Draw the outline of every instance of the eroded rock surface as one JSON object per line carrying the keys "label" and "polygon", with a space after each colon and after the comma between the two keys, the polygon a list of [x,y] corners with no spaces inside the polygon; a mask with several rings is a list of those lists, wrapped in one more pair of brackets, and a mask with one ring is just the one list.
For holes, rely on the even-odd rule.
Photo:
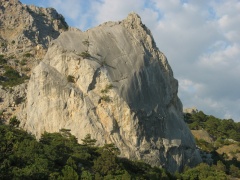
{"label": "eroded rock surface", "polygon": [[0,53],[16,55],[27,52],[35,52],[36,56],[40,58],[44,55],[50,41],[58,37],[60,33],[66,30],[68,26],[64,19],[62,15],[58,14],[56,10],[52,8],[44,8],[38,7],[31,5],[25,5],[17,0],[1,0],[0,5],[0,42],[1,44],[0,49]]}
{"label": "eroded rock surface", "polygon": [[46,8],[36,7],[32,5],[26,5],[17,0],[1,0],[0,3],[0,111],[5,121],[15,115],[20,116],[23,120],[26,116],[24,112],[27,86],[28,79],[20,84],[4,85],[4,82],[8,81],[8,77],[5,76],[6,69],[12,68],[15,72],[20,74],[21,77],[28,76],[31,74],[31,69],[35,67],[44,57],[48,48],[50,41],[57,38],[60,34],[69,28],[62,15],[58,14],[56,10],[52,8]]}
{"label": "eroded rock surface", "polygon": [[121,156],[133,159],[140,159],[152,165],[164,167],[173,172],[180,170],[186,165],[194,165],[201,161],[193,138],[190,131],[183,121],[182,105],[177,95],[178,83],[173,74],[165,56],[158,50],[150,32],[141,21],[140,17],[133,13],[124,20],[119,22],[108,22],[85,32],[77,31],[69,31],[61,34],[58,39],[53,41],[43,61],[33,70],[27,92],[27,120],[21,124],[26,129],[39,137],[44,131],[57,132],[62,128],[71,129],[71,133],[75,135],[80,142],[89,132],[98,144],[113,143],[121,150]]}

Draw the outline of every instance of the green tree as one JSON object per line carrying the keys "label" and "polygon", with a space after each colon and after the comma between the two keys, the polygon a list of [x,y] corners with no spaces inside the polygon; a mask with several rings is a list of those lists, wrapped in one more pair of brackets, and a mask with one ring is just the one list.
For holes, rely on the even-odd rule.
{"label": "green tree", "polygon": [[71,167],[67,165],[65,166],[64,167],[62,171],[63,176],[62,177],[61,179],[66,180],[78,180],[79,177],[76,171]]}
{"label": "green tree", "polygon": [[91,173],[87,170],[82,170],[81,176],[81,180],[92,180],[93,178]]}
{"label": "green tree", "polygon": [[92,139],[90,134],[87,134],[84,139],[81,139],[83,143],[82,144],[86,146],[90,146],[91,147],[95,145],[96,141],[96,139]]}
{"label": "green tree", "polygon": [[17,127],[19,127],[20,122],[17,118],[16,116],[15,116],[11,118],[9,122],[10,126]]}
{"label": "green tree", "polygon": [[94,165],[93,167],[94,171],[99,173],[100,175],[105,176],[108,174],[114,174],[119,167],[116,161],[116,157],[113,153],[109,153],[109,152],[105,150],[101,153],[100,157],[99,157],[95,160],[94,161]]}
{"label": "green tree", "polygon": [[240,172],[239,168],[232,164],[231,166],[230,164],[229,173],[230,175],[237,178],[240,178]]}
{"label": "green tree", "polygon": [[216,169],[217,171],[221,171],[226,172],[226,167],[223,163],[223,162],[219,160],[220,161],[217,161]]}

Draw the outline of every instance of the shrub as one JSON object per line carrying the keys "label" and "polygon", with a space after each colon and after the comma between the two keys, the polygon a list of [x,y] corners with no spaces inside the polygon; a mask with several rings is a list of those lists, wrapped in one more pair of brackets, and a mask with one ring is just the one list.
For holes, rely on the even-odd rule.
{"label": "shrub", "polygon": [[24,65],[28,64],[26,62],[28,61],[26,59],[22,59],[20,63],[20,65],[24,66]]}
{"label": "shrub", "polygon": [[9,122],[9,125],[15,127],[19,127],[20,121],[15,117],[17,116],[15,116],[11,118]]}
{"label": "shrub", "polygon": [[25,57],[30,58],[28,57],[33,57],[33,54],[29,53],[25,53],[24,56]]}
{"label": "shrub", "polygon": [[21,76],[18,71],[17,71],[11,67],[9,66],[5,66],[4,69],[5,69],[5,73],[4,73],[2,78],[1,76],[2,81],[0,81],[0,85],[4,86],[4,87],[8,86],[11,87],[21,84],[27,79],[29,78],[25,75],[23,75]]}
{"label": "shrub", "polygon": [[6,47],[6,45],[3,41],[1,44],[1,47]]}
{"label": "shrub", "polygon": [[82,43],[87,46],[91,45],[90,44],[90,43],[87,39],[82,42]]}
{"label": "shrub", "polygon": [[104,95],[101,97],[101,101],[102,100],[106,102],[111,102],[111,98],[107,95]]}
{"label": "shrub", "polygon": [[83,58],[90,58],[91,56],[88,51],[84,51],[86,52],[82,52],[81,54],[78,54]]}
{"label": "shrub", "polygon": [[41,16],[45,16],[47,15],[42,12],[40,12],[39,15]]}
{"label": "shrub", "polygon": [[67,81],[73,83],[75,82],[75,80],[74,76],[70,75],[67,76]]}
{"label": "shrub", "polygon": [[24,100],[24,98],[22,97],[17,97],[19,96],[15,97],[14,96],[14,101],[16,105],[17,105],[23,102]]}
{"label": "shrub", "polygon": [[0,116],[2,116],[4,111],[5,110],[0,110]]}
{"label": "shrub", "polygon": [[5,60],[4,55],[0,55],[0,63],[1,65],[7,63],[6,58]]}
{"label": "shrub", "polygon": [[106,85],[105,89],[101,90],[101,93],[108,93],[111,88],[112,90],[113,86],[112,84],[107,84],[109,85]]}

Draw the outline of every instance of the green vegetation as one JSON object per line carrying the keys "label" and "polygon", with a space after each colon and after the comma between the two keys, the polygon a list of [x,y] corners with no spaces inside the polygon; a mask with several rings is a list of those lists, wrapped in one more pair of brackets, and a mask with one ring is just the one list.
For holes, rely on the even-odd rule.
{"label": "green vegetation", "polygon": [[4,55],[0,55],[0,65],[6,64],[7,62],[7,61],[4,57]]}
{"label": "green vegetation", "polygon": [[[85,179],[98,179],[103,180],[107,179],[146,180],[170,179],[193,180],[216,180],[236,178],[240,178],[240,163],[235,159],[228,161],[224,160],[224,155],[219,155],[214,152],[212,153],[214,161],[212,165],[202,163],[193,168],[185,167],[183,172],[172,175],[164,170],[157,167],[153,167],[141,161],[132,161],[125,158],[118,157],[119,153],[119,149],[113,144],[105,144],[104,146],[100,147],[95,146],[96,140],[92,138],[90,134],[88,134],[81,140],[83,144],[79,144],[77,138],[71,134],[71,129],[60,129],[58,133],[50,133],[44,132],[38,142],[35,137],[29,134],[25,131],[19,128],[20,121],[16,117],[12,117],[9,122],[9,125],[5,125],[0,120],[0,179],[42,179],[59,180],[68,179],[72,180]],[[205,142],[200,140],[199,144],[203,147],[209,148]],[[216,147],[210,147],[213,148],[211,151]]]}
{"label": "green vegetation", "polygon": [[4,42],[2,42],[1,45],[1,47],[6,47],[8,45]]}
{"label": "green vegetation", "polygon": [[4,86],[5,87],[11,87],[21,84],[27,79],[28,79],[28,77],[24,75],[20,75],[19,72],[12,68],[13,67],[8,66],[4,66],[5,73],[4,71],[3,76],[0,76],[0,85]]}
{"label": "green vegetation", "polygon": [[111,102],[111,100],[110,96],[106,94],[107,92],[108,94],[109,90],[113,88],[113,85],[112,84],[108,84],[108,86],[107,84],[105,88],[101,90],[102,95],[103,94],[100,99],[101,100],[105,101],[106,102]]}
{"label": "green vegetation", "polygon": [[103,95],[103,97],[102,95],[100,99],[106,102],[111,102],[111,98],[107,95]]}
{"label": "green vegetation", "polygon": [[23,56],[28,58],[33,57],[33,54],[29,53],[25,53]]}
{"label": "green vegetation", "polygon": [[85,46],[89,47],[90,43],[87,39],[82,42]]}
{"label": "green vegetation", "polygon": [[20,61],[20,65],[23,66],[27,64],[27,60],[25,59],[23,59]]}
{"label": "green vegetation", "polygon": [[214,166],[210,166],[204,163],[202,163],[197,166],[198,167],[192,168],[186,168],[184,172],[180,177],[184,180],[223,180],[227,179],[227,176],[225,172],[221,169],[219,169]]}
{"label": "green vegetation", "polygon": [[[191,169],[190,168],[186,169],[182,175],[182,179],[227,179],[226,175],[234,177],[240,178],[240,162],[237,160],[236,155],[239,151],[240,147],[234,151],[229,151],[233,158],[229,158],[227,150],[227,146],[231,144],[235,146],[229,146],[232,147],[238,147],[240,139],[240,122],[235,122],[231,119],[220,119],[213,116],[204,114],[202,111],[200,111],[194,114],[185,114],[184,120],[188,125],[191,130],[200,130],[204,129],[213,139],[212,143],[207,142],[202,139],[196,139],[197,146],[201,149],[202,152],[206,152],[211,155],[213,162],[211,165],[203,164]],[[224,153],[220,154],[219,155],[218,151],[220,147],[226,148]]]}
{"label": "green vegetation", "polygon": [[112,90],[113,86],[112,84],[107,84],[109,85],[106,85],[105,89],[103,89],[102,88],[101,93],[105,94],[103,93],[108,93],[111,88]]}
{"label": "green vegetation", "polygon": [[210,116],[205,114],[201,111],[197,112],[199,113],[193,114],[186,114],[185,117],[185,121],[189,126],[190,129],[193,130],[205,129],[215,140],[220,139],[224,140],[228,139],[232,139],[236,141],[240,141],[240,122],[237,123],[235,122],[231,119],[224,119],[222,120],[210,115]]}
{"label": "green vegetation", "polygon": [[81,56],[83,58],[90,58],[91,56],[88,51],[85,51],[80,54],[78,55]]}
{"label": "green vegetation", "polygon": [[73,83],[75,82],[75,80],[74,76],[70,75],[67,76],[67,81]]}
{"label": "green vegetation", "polygon": [[9,122],[9,125],[15,127],[19,127],[20,121],[15,117],[17,116],[15,116],[11,118]]}
{"label": "green vegetation", "polygon": [[78,179],[130,179],[159,179],[163,178],[168,179],[172,177],[171,175],[162,169],[156,167],[152,167],[144,162],[135,161],[131,161],[127,159],[117,157],[119,150],[112,144],[107,144],[102,147],[96,147],[95,144],[96,140],[92,139],[90,135],[88,135],[82,140],[84,144],[78,144],[76,137],[72,135],[68,129],[62,129],[57,133],[49,133],[45,132],[41,137],[39,141],[36,141],[35,137],[16,127],[20,124],[16,124],[16,119],[11,122],[14,125],[6,125],[0,124],[0,179],[53,179],[58,180],[67,179],[71,180]]}
{"label": "green vegetation", "polygon": [[39,15],[42,16],[48,16],[42,12],[39,12]]}

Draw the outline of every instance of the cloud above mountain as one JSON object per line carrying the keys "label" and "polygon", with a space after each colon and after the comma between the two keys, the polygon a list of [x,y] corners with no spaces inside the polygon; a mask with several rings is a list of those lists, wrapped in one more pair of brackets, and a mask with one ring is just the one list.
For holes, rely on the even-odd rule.
{"label": "cloud above mountain", "polygon": [[36,2],[25,0],[21,0],[22,3],[41,5],[45,7],[52,7],[56,9],[65,16],[68,23],[83,30],[96,26],[106,21],[115,21],[124,19],[128,13],[134,11],[140,15],[144,24],[150,29],[160,50],[166,55],[176,77],[179,81],[179,96],[183,103],[184,108],[194,106],[208,114],[211,114],[220,118],[232,118],[236,121],[240,121],[240,84],[239,80],[240,74],[240,0],[216,0],[210,1],[204,0],[200,1],[196,0],[171,0],[167,1],[151,0],[94,0],[90,1],[78,0],[68,0],[68,2],[61,0],[44,0]]}

